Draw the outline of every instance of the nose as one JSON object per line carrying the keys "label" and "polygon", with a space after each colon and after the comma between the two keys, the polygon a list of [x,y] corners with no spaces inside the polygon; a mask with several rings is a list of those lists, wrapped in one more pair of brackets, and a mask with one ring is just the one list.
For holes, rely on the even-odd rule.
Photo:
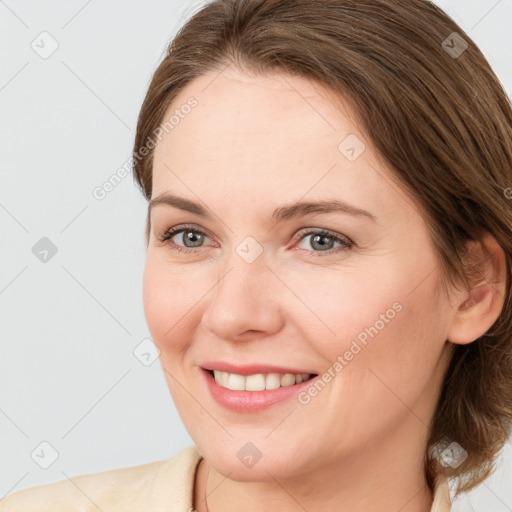
{"label": "nose", "polygon": [[240,259],[235,255],[227,269],[219,278],[218,282],[208,296],[209,302],[202,316],[202,325],[219,339],[237,341],[253,339],[259,337],[267,337],[278,332],[283,327],[283,315],[277,298],[279,294],[276,288],[283,285],[266,266],[263,261],[248,263]]}

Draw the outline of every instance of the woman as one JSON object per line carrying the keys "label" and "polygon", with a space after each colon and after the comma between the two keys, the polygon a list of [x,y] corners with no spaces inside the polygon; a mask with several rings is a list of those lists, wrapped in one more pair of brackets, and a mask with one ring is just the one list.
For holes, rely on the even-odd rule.
{"label": "woman", "polygon": [[450,511],[449,477],[456,482],[455,496],[476,486],[492,472],[496,456],[512,431],[512,306],[510,285],[512,254],[512,110],[504,90],[476,45],[450,18],[427,0],[214,0],[197,12],[177,34],[152,80],[140,114],[133,156],[136,179],[148,201],[146,264],[144,274],[145,315],[175,404],[195,444],[164,461],[87,475],[14,493],[2,501],[2,512],[41,510],[163,511],[300,510],[443,512]]}

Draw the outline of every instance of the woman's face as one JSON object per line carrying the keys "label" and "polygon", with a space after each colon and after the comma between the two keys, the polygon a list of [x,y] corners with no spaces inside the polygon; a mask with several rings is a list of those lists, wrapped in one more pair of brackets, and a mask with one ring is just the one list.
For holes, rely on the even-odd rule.
{"label": "woman's face", "polygon": [[[455,308],[439,292],[440,267],[423,218],[414,201],[397,185],[356,123],[349,107],[334,106],[325,89],[304,79],[287,75],[255,77],[230,68],[206,75],[189,84],[173,102],[162,123],[175,116],[155,148],[152,192],[151,227],[144,277],[144,312],[173,398],[183,422],[202,454],[214,468],[236,480],[283,478],[359,460],[361,455],[415,458],[421,468],[428,424],[434,409],[452,345],[445,343]],[[317,374],[313,380],[266,391],[252,391],[301,380],[272,374]],[[226,370],[236,375],[218,385],[204,368]],[[180,204],[162,199],[168,194],[182,199]],[[248,391],[226,389],[230,387],[249,386]],[[166,235],[170,227],[185,230]],[[327,207],[303,205],[327,202]]]}

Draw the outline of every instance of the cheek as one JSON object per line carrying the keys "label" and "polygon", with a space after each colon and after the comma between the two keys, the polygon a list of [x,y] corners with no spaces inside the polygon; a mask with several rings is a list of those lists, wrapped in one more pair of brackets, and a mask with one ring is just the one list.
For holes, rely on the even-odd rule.
{"label": "cheek", "polygon": [[[425,388],[435,371],[444,344],[449,323],[449,311],[444,307],[436,293],[434,280],[439,277],[434,273],[417,286],[421,269],[408,269],[394,263],[388,267],[381,265],[377,272],[332,274],[324,277],[318,274],[313,281],[304,276],[293,284],[294,290],[307,306],[309,311],[292,321],[301,326],[304,336],[322,356],[326,366],[323,370],[340,377],[331,380],[334,392],[344,395],[343,402],[354,406],[356,402],[379,409],[392,405],[396,409],[404,408],[403,402],[413,404]],[[362,394],[367,397],[363,403],[356,399]],[[426,262],[425,275],[429,273],[430,268]]]}
{"label": "cheek", "polygon": [[300,308],[295,308],[293,323],[301,326],[306,338],[331,359],[348,350],[353,339],[358,339],[363,347],[369,347],[373,339],[374,351],[389,350],[400,352],[411,350],[415,345],[422,347],[434,340],[439,340],[446,329],[450,311],[443,306],[444,302],[438,297],[435,286],[440,277],[437,272],[431,272],[435,265],[434,257],[425,250],[421,259],[415,253],[403,251],[401,255],[385,258],[366,264],[352,264],[349,260],[345,268],[324,268],[298,273],[288,272],[284,279],[294,291],[294,296],[290,295],[288,304],[298,304],[297,296],[302,304]]}
{"label": "cheek", "polygon": [[371,339],[372,335],[381,338],[391,324],[399,324],[406,304],[410,302],[404,291],[407,287],[404,277],[393,268],[387,269],[381,266],[379,275],[372,269],[350,269],[341,271],[328,269],[318,272],[303,273],[299,276],[290,274],[286,276],[286,281],[294,291],[294,296],[290,295],[288,305],[298,303],[297,296],[300,300],[300,308],[293,306],[294,316],[292,322],[301,328],[306,339],[315,344],[317,349],[330,358],[349,349],[350,342],[357,337],[364,345],[365,339]]}
{"label": "cheek", "polygon": [[[390,301],[381,301],[366,305],[372,314],[356,327],[357,334],[350,341],[356,344],[348,347],[346,354],[353,359],[342,370],[343,377],[337,383],[339,392],[350,399],[344,401],[346,408],[342,407],[347,415],[354,415],[355,424],[364,425],[370,414],[374,425],[386,425],[391,431],[403,421],[427,425],[435,407],[440,379],[440,360],[446,337],[446,318],[435,299],[435,291],[430,282],[410,293],[410,287],[403,287],[390,295],[399,305],[394,315],[386,314]],[[362,347],[357,354],[352,356],[353,346]],[[374,428],[369,425],[362,428]]]}
{"label": "cheek", "polygon": [[168,266],[164,264],[159,256],[148,252],[145,265],[143,279],[143,301],[145,318],[153,340],[160,350],[163,357],[169,351],[176,352],[185,349],[180,341],[185,339],[185,326],[190,320],[191,309],[198,299],[198,293],[191,293],[192,284],[175,272],[171,272]]}

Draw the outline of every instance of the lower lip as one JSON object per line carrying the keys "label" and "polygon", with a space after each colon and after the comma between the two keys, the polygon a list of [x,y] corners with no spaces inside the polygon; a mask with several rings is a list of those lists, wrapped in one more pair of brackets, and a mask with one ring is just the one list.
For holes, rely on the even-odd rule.
{"label": "lower lip", "polygon": [[217,383],[212,375],[207,370],[201,369],[201,372],[204,376],[208,388],[213,398],[221,405],[230,410],[241,412],[255,412],[263,410],[277,403],[285,400],[297,395],[302,388],[310,386],[318,377],[318,375],[308,380],[298,384],[281,387],[273,390],[251,391],[234,391],[221,386]]}

